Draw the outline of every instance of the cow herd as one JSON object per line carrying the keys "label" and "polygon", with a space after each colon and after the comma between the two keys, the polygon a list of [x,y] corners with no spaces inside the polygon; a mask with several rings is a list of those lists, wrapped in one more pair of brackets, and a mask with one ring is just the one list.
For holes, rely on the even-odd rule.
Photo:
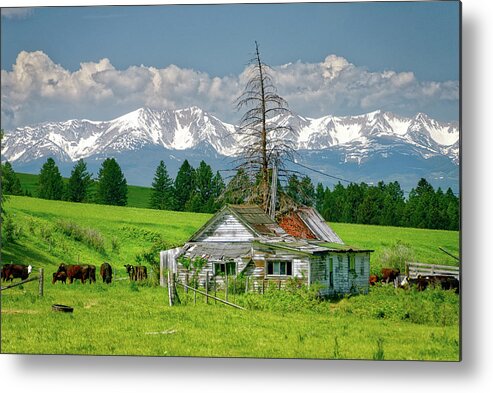
{"label": "cow herd", "polygon": [[[69,285],[78,280],[84,285],[87,280],[90,284],[96,282],[96,266],[91,264],[69,264],[61,263],[56,271],[52,276],[52,285],[58,281],[64,284],[68,281]],[[4,264],[1,270],[1,277],[2,281],[12,281],[16,278],[20,278],[22,281],[27,279],[32,270],[32,265],[12,264]],[[131,281],[141,281],[147,279],[147,270],[146,266],[138,265],[124,265],[127,273]],[[99,274],[104,284],[111,284],[113,277],[113,268],[109,263],[105,262],[99,267]]]}
{"label": "cow herd", "polygon": [[457,295],[460,291],[460,282],[456,277],[448,275],[420,275],[416,278],[411,278],[408,276],[400,276],[400,269],[396,268],[381,268],[380,277],[374,274],[370,275],[369,280],[370,287],[374,285],[378,282],[387,283],[394,283],[395,287],[407,289],[414,287],[419,291],[422,291],[429,287],[440,288],[444,290],[454,290]]}

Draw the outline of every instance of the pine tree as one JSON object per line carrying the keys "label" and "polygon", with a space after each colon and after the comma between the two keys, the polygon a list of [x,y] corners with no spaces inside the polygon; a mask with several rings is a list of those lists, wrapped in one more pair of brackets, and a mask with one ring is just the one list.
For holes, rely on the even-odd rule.
{"label": "pine tree", "polygon": [[4,163],[6,164],[2,164],[2,174],[3,178],[2,181],[2,189],[5,194],[16,195],[21,195],[23,194],[21,186],[20,181],[13,169],[10,163],[8,161]]}
{"label": "pine tree", "polygon": [[221,175],[219,171],[218,170],[212,180],[212,196],[213,202],[212,207],[212,211],[209,211],[212,213],[218,210],[222,205],[221,201],[220,199],[223,194],[225,189],[225,185]]}
{"label": "pine tree", "polygon": [[152,188],[150,200],[150,208],[162,210],[173,210],[176,204],[175,199],[175,191],[174,189],[173,180],[169,177],[167,169],[164,161],[160,161],[155,173],[154,179],[152,184]]}
{"label": "pine tree", "polygon": [[74,166],[69,179],[67,186],[66,195],[66,200],[74,202],[82,202],[87,201],[88,197],[88,191],[92,181],[91,178],[91,174],[89,174],[87,170],[87,166],[83,159],[80,159]]}
{"label": "pine tree", "polygon": [[64,187],[63,180],[59,170],[53,158],[49,157],[43,165],[40,172],[38,179],[38,196],[39,198],[55,200],[61,200],[63,195]]}
{"label": "pine tree", "polygon": [[98,202],[102,204],[123,206],[127,204],[127,183],[123,173],[117,161],[113,158],[107,158],[102,164],[98,174]]}
{"label": "pine tree", "polygon": [[250,189],[252,186],[251,180],[245,170],[239,169],[236,173],[234,177],[229,181],[222,196],[219,198],[222,203],[227,204],[240,204],[249,203],[251,195]]}
{"label": "pine tree", "polygon": [[181,211],[185,210],[185,205],[190,199],[195,188],[195,172],[193,167],[189,163],[186,159],[179,169],[179,170],[175,179],[175,188],[176,206],[177,210]]}

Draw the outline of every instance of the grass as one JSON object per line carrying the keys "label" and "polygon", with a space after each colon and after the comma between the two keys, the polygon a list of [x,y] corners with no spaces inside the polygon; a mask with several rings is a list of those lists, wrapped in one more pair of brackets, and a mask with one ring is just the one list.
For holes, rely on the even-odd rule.
{"label": "grass", "polygon": [[[319,302],[308,296],[275,291],[267,295],[237,295],[234,301],[247,307],[247,312],[216,304],[205,305],[201,296],[197,305],[181,294],[183,305],[168,307],[166,289],[150,285],[131,285],[125,278],[124,263],[135,263],[135,256],[150,248],[158,238],[171,246],[183,243],[211,217],[207,214],[185,213],[133,208],[51,201],[32,198],[11,196],[5,206],[20,231],[19,239],[2,247],[2,261],[26,263],[45,268],[45,297],[37,297],[37,283],[33,282],[2,292],[2,353],[89,354],[232,357],[382,359],[459,360],[459,303],[457,295],[442,291],[406,292],[383,286],[373,287],[368,296],[353,296],[330,302]],[[434,263],[448,262],[448,257],[437,249],[439,245],[452,252],[458,251],[458,232],[453,232],[343,224],[332,224],[333,228],[347,243],[358,247],[376,249],[371,258],[372,269],[378,267],[381,250],[400,240],[411,245],[419,261]],[[104,261],[110,262],[116,271],[117,280],[108,286],[99,279],[96,284],[51,285],[50,277],[60,263],[92,263],[98,266]],[[95,230],[104,241],[104,251],[99,251],[56,227],[59,221],[76,224],[78,230]],[[54,313],[50,306],[56,303],[74,306],[74,314]]]}
{"label": "grass", "polygon": [[339,234],[343,241],[348,244],[361,248],[368,248],[374,250],[371,256],[371,268],[372,272],[378,272],[382,266],[382,260],[383,252],[397,243],[402,243],[408,246],[414,255],[414,261],[425,263],[458,266],[457,261],[444,253],[437,247],[441,247],[454,255],[459,256],[459,231],[435,230],[411,228],[376,226],[371,225],[336,223],[329,223],[335,232]]}
{"label": "grass", "polygon": [[[2,298],[2,353],[12,353],[177,356],[283,358],[356,359],[373,359],[376,355],[387,360],[397,359],[416,360],[459,360],[459,334],[457,325],[429,325],[372,317],[365,317],[347,312],[345,305],[326,303],[326,312],[305,311],[289,312],[254,310],[241,311],[218,304],[204,304],[201,296],[195,306],[190,302],[169,308],[165,288],[138,286],[136,291],[127,281],[118,281],[108,286],[100,282],[92,285],[47,285],[43,299],[36,296],[37,282],[25,284],[23,288],[10,290]],[[56,303],[66,304],[75,308],[73,314],[51,312],[51,305]]]}

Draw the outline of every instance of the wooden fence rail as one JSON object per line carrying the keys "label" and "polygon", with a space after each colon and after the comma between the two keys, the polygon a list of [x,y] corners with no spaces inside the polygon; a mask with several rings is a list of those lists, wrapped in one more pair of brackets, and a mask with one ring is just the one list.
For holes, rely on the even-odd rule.
{"label": "wooden fence rail", "polygon": [[221,302],[229,306],[243,310],[245,310],[245,308],[220,298],[199,290],[195,288],[189,286],[178,281],[176,281],[176,284],[180,285],[186,289],[194,291],[194,297],[198,293],[207,297],[208,298],[212,298],[217,301]]}
{"label": "wooden fence rail", "polygon": [[460,267],[452,266],[440,265],[419,263],[415,262],[406,262],[406,274],[411,278],[417,278],[419,274],[420,276],[431,275],[447,275],[452,276],[460,280]]}

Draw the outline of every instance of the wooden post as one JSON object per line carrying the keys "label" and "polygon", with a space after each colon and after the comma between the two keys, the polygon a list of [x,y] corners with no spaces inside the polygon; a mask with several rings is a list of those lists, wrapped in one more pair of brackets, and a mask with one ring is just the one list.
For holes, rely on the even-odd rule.
{"label": "wooden post", "polygon": [[[217,289],[216,280],[216,276],[213,277],[214,293],[214,297],[217,298]],[[215,298],[215,300],[215,305],[217,302]]]}
{"label": "wooden post", "polygon": [[169,301],[169,305],[172,306],[173,306],[172,291],[171,273],[168,269],[167,279],[168,293]]}
{"label": "wooden post", "polygon": [[194,305],[196,305],[196,296],[197,292],[195,289],[194,294]]}
{"label": "wooden post", "polygon": [[[205,291],[207,295],[208,295],[208,289],[209,275],[209,271],[206,271],[205,286]],[[208,296],[204,296],[206,297],[205,298],[206,304],[208,304]]]}
{"label": "wooden post", "polygon": [[262,294],[266,293],[265,292],[265,279],[263,279],[262,282]]}
{"label": "wooden post", "polygon": [[233,280],[234,280],[233,283],[233,302],[235,301],[236,295],[236,277],[234,277]]}
{"label": "wooden post", "polygon": [[188,271],[185,275],[185,283],[186,285],[185,289],[185,293],[188,294],[188,290],[189,280]]}
{"label": "wooden post", "polygon": [[249,279],[248,275],[245,279],[245,294],[248,293]]}
{"label": "wooden post", "polygon": [[228,301],[228,297],[229,285],[228,275],[226,271],[226,276],[225,274],[226,280],[225,297],[226,301]]}
{"label": "wooden post", "polygon": [[41,268],[39,270],[39,295],[41,298],[44,294],[44,270],[45,269]]}
{"label": "wooden post", "polygon": [[281,280],[278,280],[278,290],[281,290]]}

